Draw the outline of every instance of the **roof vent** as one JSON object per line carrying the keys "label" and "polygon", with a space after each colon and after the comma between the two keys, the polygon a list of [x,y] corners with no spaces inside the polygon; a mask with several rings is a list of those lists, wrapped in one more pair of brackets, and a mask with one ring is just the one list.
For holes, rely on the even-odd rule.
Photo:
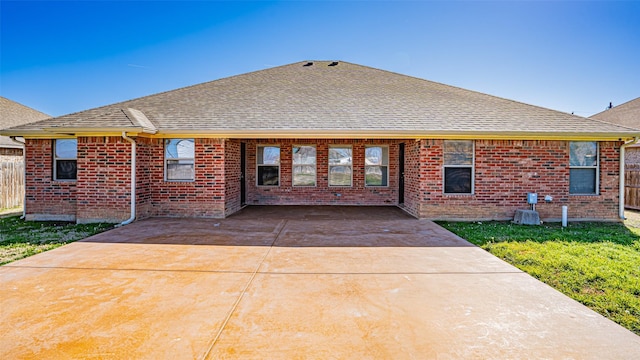
{"label": "roof vent", "polygon": [[313,64],[313,62],[308,62],[302,66],[306,67],[314,65]]}
{"label": "roof vent", "polygon": [[329,66],[336,66],[340,63],[336,62],[333,62],[328,65]]}

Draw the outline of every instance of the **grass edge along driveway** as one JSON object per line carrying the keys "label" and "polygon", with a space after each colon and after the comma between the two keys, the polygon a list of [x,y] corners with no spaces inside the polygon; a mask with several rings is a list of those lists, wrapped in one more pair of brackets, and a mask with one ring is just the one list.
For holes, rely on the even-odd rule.
{"label": "grass edge along driveway", "polygon": [[20,215],[10,215],[12,216],[0,217],[0,265],[2,265],[62,246],[69,243],[86,238],[93,235],[113,228],[114,224],[101,223],[87,224],[78,224],[66,222],[44,222],[26,221],[20,220]]}
{"label": "grass edge along driveway", "polygon": [[[438,222],[438,224],[475,244],[604,316],[640,335],[640,221],[636,222],[630,221],[626,225],[619,223],[571,223],[565,228],[555,223],[538,226],[528,226],[516,225],[509,222],[479,222],[471,223],[449,222]],[[630,214],[640,218],[638,214]]]}

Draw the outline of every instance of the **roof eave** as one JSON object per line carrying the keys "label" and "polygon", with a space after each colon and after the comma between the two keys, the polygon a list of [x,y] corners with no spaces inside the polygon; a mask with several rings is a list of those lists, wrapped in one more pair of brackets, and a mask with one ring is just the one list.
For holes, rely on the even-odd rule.
{"label": "roof eave", "polygon": [[127,135],[136,136],[145,131],[142,127],[116,127],[96,128],[62,127],[53,127],[49,128],[43,128],[43,130],[49,133],[61,134],[74,135],[78,137],[81,136],[121,136],[123,132],[129,134]]}
{"label": "roof eave", "polygon": [[0,135],[7,136],[11,137],[16,136],[20,137],[35,136],[47,134],[47,133],[40,129],[21,130],[17,129],[16,130],[10,129],[6,129],[4,130],[0,130]]}
{"label": "roof eave", "polygon": [[640,132],[534,132],[512,131],[495,132],[487,131],[401,130],[354,130],[332,129],[321,130],[283,129],[235,129],[213,130],[196,129],[166,130],[155,132],[147,132],[143,127],[124,127],[102,128],[52,127],[34,130],[6,130],[0,131],[0,135],[11,136],[21,136],[27,138],[49,138],[63,136],[119,136],[124,132],[132,136],[139,136],[159,138],[183,137],[240,139],[244,138],[265,139],[281,138],[292,139],[322,139],[331,138],[354,139],[458,139],[490,140],[563,140],[586,141],[617,141],[633,139],[640,136]]}
{"label": "roof eave", "polygon": [[510,131],[501,132],[479,131],[445,131],[435,130],[429,131],[407,130],[315,130],[265,130],[261,129],[247,130],[238,130],[229,129],[225,130],[163,130],[150,137],[197,137],[237,139],[242,138],[268,139],[275,138],[323,139],[330,138],[357,139],[446,139],[475,139],[498,140],[561,140],[604,141],[615,141],[632,139],[640,136],[640,132],[532,132]]}
{"label": "roof eave", "polygon": [[34,129],[14,129],[16,130],[10,129],[0,131],[0,135],[11,136],[17,136],[34,139],[35,138],[49,138],[63,136],[67,137],[70,136],[76,137],[81,136],[120,136],[124,132],[135,137],[146,130],[141,127],[120,127],[98,128],[61,127],[46,127],[48,128]]}

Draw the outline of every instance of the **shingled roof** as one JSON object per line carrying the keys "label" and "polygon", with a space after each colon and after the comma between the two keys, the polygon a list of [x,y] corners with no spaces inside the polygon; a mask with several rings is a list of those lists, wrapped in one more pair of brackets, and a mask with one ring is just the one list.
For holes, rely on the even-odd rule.
{"label": "shingled roof", "polygon": [[58,117],[4,131],[4,133],[38,137],[60,134],[116,133],[126,131],[133,135],[157,134],[156,136],[202,135],[229,138],[251,138],[296,137],[310,138],[333,137],[356,138],[432,138],[575,139],[581,138],[605,140],[640,136],[639,130],[611,124],[404,75],[345,62],[317,61],[306,61],[235,76]]}
{"label": "shingled roof", "polygon": [[[18,126],[24,124],[29,123],[48,118],[50,118],[50,116],[41,112],[16,102],[0,96],[0,130],[6,128]],[[4,136],[0,136],[0,148],[19,148],[21,146]]]}
{"label": "shingled roof", "polygon": [[611,123],[633,128],[640,129],[640,97],[591,116],[591,118]]}

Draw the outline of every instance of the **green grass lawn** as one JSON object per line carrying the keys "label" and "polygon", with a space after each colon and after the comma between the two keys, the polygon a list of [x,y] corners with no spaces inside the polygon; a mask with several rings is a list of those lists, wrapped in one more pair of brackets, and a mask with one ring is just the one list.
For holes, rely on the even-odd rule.
{"label": "green grass lawn", "polygon": [[73,223],[61,222],[41,222],[21,221],[19,215],[0,218],[0,266],[4,264],[59,247],[65,244],[76,241],[106,230],[113,228],[113,224],[89,224],[77,225]]}
{"label": "green grass lawn", "polygon": [[567,228],[562,228],[560,224],[546,224],[539,226],[514,225],[508,222],[462,223],[452,222],[439,222],[440,225],[486,250],[623,326],[640,335],[640,230],[636,223],[626,226],[619,223],[570,223]]}

